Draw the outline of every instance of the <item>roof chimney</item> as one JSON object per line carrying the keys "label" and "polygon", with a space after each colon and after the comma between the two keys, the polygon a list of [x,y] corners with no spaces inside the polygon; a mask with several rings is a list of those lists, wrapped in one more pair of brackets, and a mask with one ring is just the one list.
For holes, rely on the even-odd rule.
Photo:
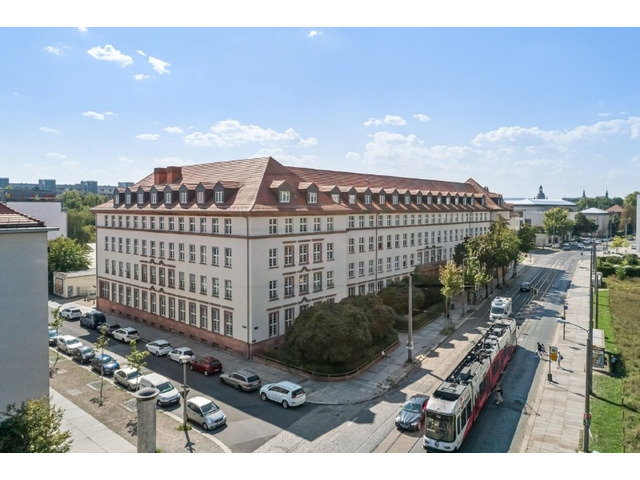
{"label": "roof chimney", "polygon": [[159,168],[154,168],[154,184],[158,185],[166,183],[167,176],[167,172],[166,168],[158,167]]}
{"label": "roof chimney", "polygon": [[177,166],[170,166],[166,168],[167,174],[167,183],[178,183],[178,182],[182,177],[181,167]]}

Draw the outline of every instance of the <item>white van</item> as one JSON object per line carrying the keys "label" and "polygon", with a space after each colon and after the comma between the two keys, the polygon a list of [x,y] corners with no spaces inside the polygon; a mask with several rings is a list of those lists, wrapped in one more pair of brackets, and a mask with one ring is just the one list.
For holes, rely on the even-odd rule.
{"label": "white van", "polygon": [[172,405],[179,402],[180,398],[180,394],[171,382],[170,380],[163,376],[156,373],[151,373],[141,377],[140,382],[140,388],[150,387],[158,389],[159,393],[157,399],[157,404],[160,406],[165,406]]}

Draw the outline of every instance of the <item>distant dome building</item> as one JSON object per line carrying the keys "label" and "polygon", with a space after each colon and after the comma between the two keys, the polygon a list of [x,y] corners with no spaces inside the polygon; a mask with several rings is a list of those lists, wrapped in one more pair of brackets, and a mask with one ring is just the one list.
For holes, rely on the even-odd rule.
{"label": "distant dome building", "polygon": [[547,198],[543,191],[543,187],[541,185],[539,188],[539,191],[535,198],[536,199],[545,199]]}

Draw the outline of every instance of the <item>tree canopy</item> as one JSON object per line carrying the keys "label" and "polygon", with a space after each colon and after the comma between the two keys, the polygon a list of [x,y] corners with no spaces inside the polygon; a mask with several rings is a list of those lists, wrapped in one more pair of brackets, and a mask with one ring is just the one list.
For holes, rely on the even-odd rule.
{"label": "tree canopy", "polygon": [[48,242],[48,265],[49,273],[56,272],[66,272],[84,270],[90,266],[90,260],[89,256],[90,250],[88,246],[79,243],[73,239],[60,236]]}
{"label": "tree canopy", "polygon": [[543,227],[546,234],[553,236],[553,242],[555,242],[558,237],[563,238],[573,227],[573,223],[569,218],[569,212],[567,209],[560,207],[556,207],[545,212],[543,223]]}

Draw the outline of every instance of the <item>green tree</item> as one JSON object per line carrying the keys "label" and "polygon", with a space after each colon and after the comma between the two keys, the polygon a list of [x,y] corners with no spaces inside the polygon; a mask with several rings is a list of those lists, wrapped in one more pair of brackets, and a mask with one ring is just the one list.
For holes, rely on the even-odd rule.
{"label": "green tree", "polygon": [[72,442],[70,432],[60,430],[64,411],[50,404],[52,399],[45,397],[24,402],[18,407],[14,404],[9,405],[5,411],[0,414],[0,452],[5,453],[64,453],[69,452]]}
{"label": "green tree", "polygon": [[139,351],[137,347],[137,340],[131,340],[130,343],[131,349],[131,353],[125,357],[127,361],[130,366],[136,369],[136,371],[140,372],[142,368],[147,366],[147,357],[149,356],[150,352],[146,350]]}
{"label": "green tree", "polygon": [[524,253],[530,253],[535,246],[536,232],[535,228],[529,224],[525,224],[518,230],[517,235],[520,242],[520,250]]}
{"label": "green tree", "polygon": [[[64,322],[64,318],[60,314],[60,307],[58,307],[52,311],[53,321],[49,323],[49,327],[56,330],[57,334],[60,328]],[[55,352],[56,352],[55,359],[52,365],[50,365],[49,372],[49,376],[52,377],[55,370],[60,357],[60,352],[56,347]]]}
{"label": "green tree", "polygon": [[573,223],[569,218],[569,212],[567,209],[560,207],[556,207],[545,212],[543,223],[543,227],[546,234],[553,237],[552,243],[557,243],[557,238],[563,238],[573,228]]}
{"label": "green tree", "polygon": [[580,236],[589,234],[597,231],[598,227],[596,223],[589,219],[582,213],[578,212],[575,216],[574,221],[574,225],[573,232],[575,236]]}
{"label": "green tree", "polygon": [[[408,279],[403,279],[397,282],[393,282],[388,285],[378,293],[384,304],[393,308],[395,312],[401,315],[408,314],[409,305],[408,292]],[[415,310],[417,306],[422,306],[424,302],[424,294],[421,289],[414,286],[412,288],[412,306]]]}
{"label": "green tree", "polygon": [[80,244],[75,240],[60,236],[48,242],[48,267],[49,289],[52,290],[52,286],[53,272],[67,272],[85,270],[90,266],[90,260],[89,256],[90,250],[87,245]]}
{"label": "green tree", "polygon": [[[100,329],[100,335],[94,344],[95,350],[100,354],[104,354],[105,350],[109,343],[109,337],[107,336],[106,329]],[[99,406],[103,406],[104,402],[103,388],[104,386],[104,371],[103,366],[101,363],[100,376],[100,382],[99,397],[98,402]]]}
{"label": "green tree", "polygon": [[464,290],[464,277],[462,267],[455,264],[454,260],[448,260],[445,265],[439,268],[439,277],[442,285],[441,292],[445,298],[445,315],[451,325],[450,315],[451,303],[453,298]]}
{"label": "green tree", "polygon": [[611,242],[610,247],[617,250],[619,248],[626,248],[629,246],[629,242],[626,238],[619,236],[615,236]]}

